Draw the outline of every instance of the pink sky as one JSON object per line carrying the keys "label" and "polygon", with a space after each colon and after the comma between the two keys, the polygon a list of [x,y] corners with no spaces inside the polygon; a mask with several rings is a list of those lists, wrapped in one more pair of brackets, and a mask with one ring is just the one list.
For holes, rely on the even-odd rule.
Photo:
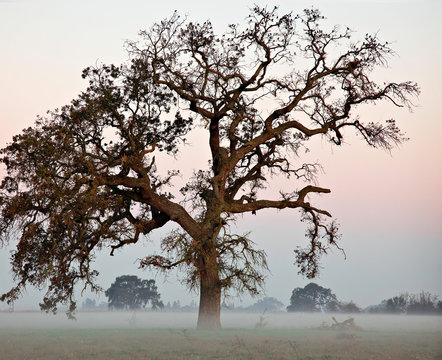
{"label": "pink sky", "polygon": [[[318,198],[318,202],[335,216],[341,225],[343,244],[348,256],[346,262],[338,252],[326,258],[319,284],[330,288],[343,300],[353,300],[363,306],[375,303],[404,291],[415,292],[425,290],[442,295],[442,148],[440,144],[442,132],[440,89],[442,55],[440,37],[442,29],[439,19],[442,8],[440,1],[395,1],[387,2],[339,1],[321,1],[305,2],[279,1],[282,11],[293,10],[297,12],[313,4],[321,9],[331,25],[336,23],[348,26],[357,31],[355,38],[377,31],[382,39],[392,42],[398,56],[390,60],[390,68],[379,71],[378,76],[388,81],[416,80],[423,90],[413,113],[384,104],[374,107],[370,106],[360,109],[361,118],[376,121],[393,117],[412,139],[391,153],[370,149],[353,135],[342,148],[333,148],[326,142],[316,142],[309,157],[323,164],[325,172],[320,178],[320,186],[331,187],[332,193]],[[172,1],[155,3],[136,1],[80,1],[76,2],[22,1],[0,2],[0,146],[4,146],[24,127],[31,126],[37,115],[67,103],[86,85],[80,76],[82,68],[97,62],[118,63],[127,58],[122,46],[125,39],[134,39],[138,30],[149,26],[177,9],[197,20],[211,19],[219,30],[227,23],[241,21],[247,13],[247,1],[242,4],[229,0],[208,5],[200,1]],[[268,253],[272,274],[268,279],[267,295],[276,297],[286,304],[294,287],[306,285],[307,281],[296,274],[291,251],[303,241],[303,226],[295,221],[297,213],[267,211],[238,222],[239,229],[252,230],[252,236]],[[152,275],[139,272],[134,261],[139,255],[141,247],[121,252],[120,257],[109,258],[106,253],[96,264],[102,272],[102,283],[105,288],[123,271],[147,277]],[[172,277],[169,282],[159,286],[165,300],[189,299],[184,290]],[[0,250],[0,291],[11,284],[7,262],[8,252]],[[189,150],[180,160],[189,164],[196,151]],[[160,235],[152,234],[151,239],[158,240]],[[116,260],[120,266],[115,271]]]}

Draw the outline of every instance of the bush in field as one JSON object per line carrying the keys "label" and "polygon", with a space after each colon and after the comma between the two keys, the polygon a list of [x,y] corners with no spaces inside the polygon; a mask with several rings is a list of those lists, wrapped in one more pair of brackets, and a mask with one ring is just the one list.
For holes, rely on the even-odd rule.
{"label": "bush in field", "polygon": [[143,308],[150,302],[153,310],[164,307],[164,306],[161,300],[154,280],[144,280],[140,279],[136,276],[125,275],[116,278],[114,282],[109,289],[105,291],[105,295],[108,297],[109,303],[108,302],[109,309],[133,310]]}

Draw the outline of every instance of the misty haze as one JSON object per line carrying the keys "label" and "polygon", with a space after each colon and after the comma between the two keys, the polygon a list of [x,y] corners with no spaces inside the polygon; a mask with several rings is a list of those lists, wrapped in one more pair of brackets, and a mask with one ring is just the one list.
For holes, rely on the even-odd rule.
{"label": "misty haze", "polygon": [[[194,330],[198,312],[188,312],[116,311],[114,312],[77,312],[75,321],[69,320],[64,313],[55,315],[38,312],[0,312],[0,326],[1,330],[50,329],[172,329],[178,330],[183,329]],[[369,314],[302,313],[248,313],[236,313],[228,312],[221,315],[223,328],[230,329],[256,329],[260,321],[260,316],[264,316],[265,324],[262,329],[310,329],[321,328],[324,324],[333,325],[332,316],[340,322],[354,317],[356,325],[365,331],[374,332],[381,332],[390,331],[394,333],[409,333],[417,332],[428,333],[435,332],[442,336],[442,316],[421,315],[409,316],[403,315]]]}
{"label": "misty haze", "polygon": [[[221,318],[224,329],[213,332],[195,331],[197,312],[154,312],[147,311],[107,312],[78,312],[76,321],[68,320],[64,314],[50,315],[37,312],[0,312],[0,346],[3,359],[90,359],[277,359],[392,359],[396,360],[411,359],[440,359],[442,354],[442,316],[415,316],[397,315],[302,313],[222,313]],[[341,323],[349,319],[354,319],[354,329],[332,329],[333,319]]]}

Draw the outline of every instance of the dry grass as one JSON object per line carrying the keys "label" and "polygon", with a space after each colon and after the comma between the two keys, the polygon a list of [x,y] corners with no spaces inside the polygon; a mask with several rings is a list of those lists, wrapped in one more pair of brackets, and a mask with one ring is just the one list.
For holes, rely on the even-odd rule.
{"label": "dry grass", "polygon": [[173,359],[293,359],[326,360],[339,359],[343,360],[386,359],[396,360],[411,359],[421,360],[442,359],[442,331],[417,332],[413,331],[371,331],[343,332],[309,329],[225,329],[213,332],[201,332],[194,330],[161,329],[37,329],[0,329],[0,359],[7,359]]}

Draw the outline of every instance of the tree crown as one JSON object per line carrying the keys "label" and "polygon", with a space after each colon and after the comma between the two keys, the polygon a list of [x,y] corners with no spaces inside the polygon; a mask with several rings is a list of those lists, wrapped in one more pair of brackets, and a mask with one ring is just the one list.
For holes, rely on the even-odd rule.
{"label": "tree crown", "polygon": [[115,309],[134,310],[143,308],[150,302],[153,309],[163,308],[164,306],[161,300],[154,280],[143,280],[133,275],[125,275],[116,278],[114,283],[104,292],[108,299],[108,307],[111,309]]}

